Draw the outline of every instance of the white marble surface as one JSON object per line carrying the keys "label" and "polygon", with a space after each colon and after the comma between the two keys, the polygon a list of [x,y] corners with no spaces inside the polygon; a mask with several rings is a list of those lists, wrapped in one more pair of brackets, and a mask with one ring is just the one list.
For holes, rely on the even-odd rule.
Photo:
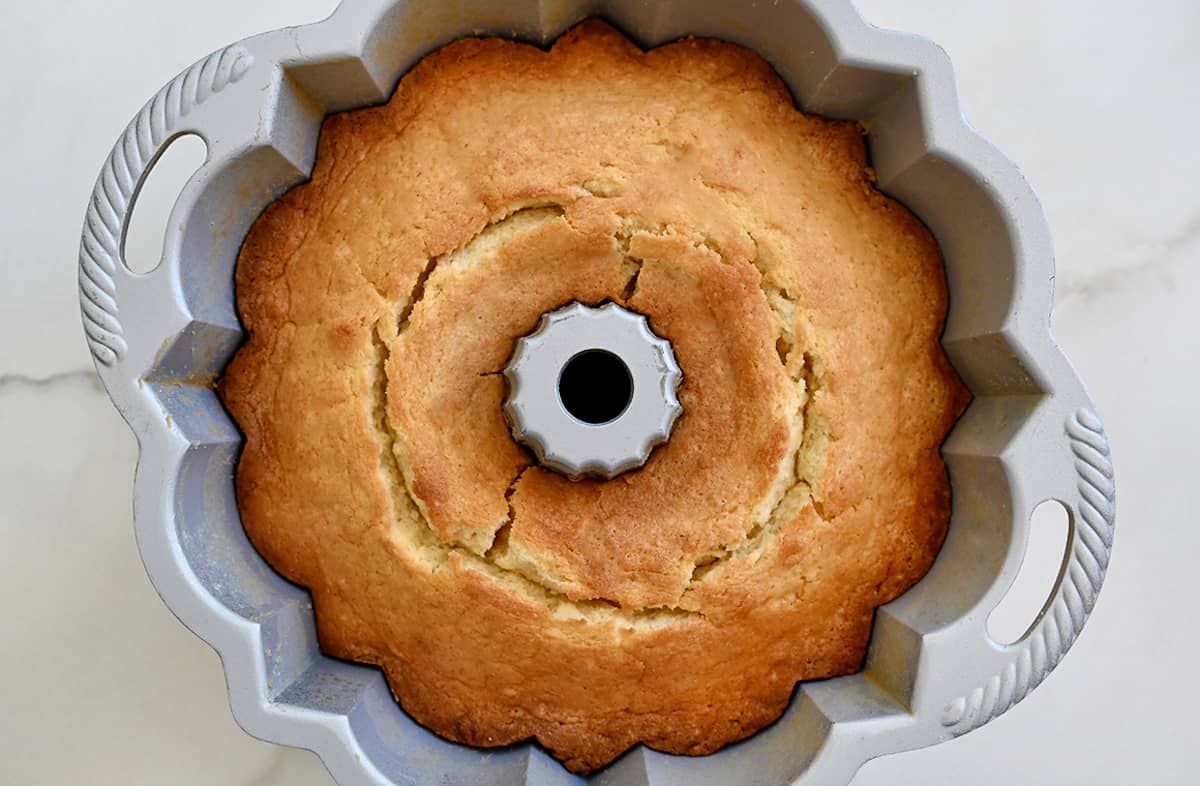
{"label": "white marble surface", "polygon": [[[1193,705],[1199,699],[1193,568],[1200,550],[1200,513],[1188,474],[1200,461],[1200,423],[1189,407],[1200,358],[1200,148],[1191,139],[1200,120],[1200,5],[1188,0],[1154,2],[859,0],[865,16],[878,24],[928,35],[950,51],[969,118],[1020,163],[1044,202],[1058,248],[1055,333],[1089,383],[1112,440],[1119,481],[1118,537],[1109,579],[1091,622],[1064,665],[1024,703],[983,729],[954,742],[873,762],[861,771],[854,784],[1186,784],[1200,769]],[[273,27],[316,20],[332,9],[332,0],[210,0],[43,1],[6,6],[0,61],[0,148],[6,152],[0,194],[0,450],[0,668],[5,712],[0,715],[0,784],[221,784],[225,786],[328,786],[332,782],[314,755],[254,741],[238,729],[229,714],[219,660],[160,603],[141,568],[132,535],[129,499],[136,447],[91,372],[76,311],[75,264],[82,211],[100,163],[127,120],[162,81],[224,42]],[[153,238],[134,253],[152,254]]]}

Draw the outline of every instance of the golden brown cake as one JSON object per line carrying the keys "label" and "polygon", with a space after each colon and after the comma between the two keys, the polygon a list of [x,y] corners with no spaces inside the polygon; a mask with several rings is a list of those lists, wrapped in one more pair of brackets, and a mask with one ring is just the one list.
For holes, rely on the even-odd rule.
{"label": "golden brown cake", "polygon": [[[932,235],[905,209],[873,188],[859,126],[804,116],[764,60],[731,44],[691,39],[645,52],[595,21],[568,32],[550,51],[494,39],[458,41],[428,57],[405,76],[387,106],[330,116],[323,127],[313,177],[268,207],[245,241],[237,269],[237,302],[249,337],[223,378],[220,393],[247,438],[236,476],[240,510],[249,537],[274,568],[312,591],[322,650],[333,656],[381,665],[399,702],[419,722],[451,740],[489,747],[535,738],[576,773],[600,768],[637,742],[672,753],[705,754],[763,728],[782,713],[797,682],[860,669],[875,607],[898,596],[927,570],[943,539],[949,513],[949,482],[937,449],[967,398],[938,343],[947,303],[943,266]],[[502,415],[503,370],[517,339],[533,330],[542,314],[575,300],[593,305],[607,299],[648,316],[653,330],[670,341],[684,374],[681,419],[644,467],[609,480],[572,481],[540,467],[512,438]]]}

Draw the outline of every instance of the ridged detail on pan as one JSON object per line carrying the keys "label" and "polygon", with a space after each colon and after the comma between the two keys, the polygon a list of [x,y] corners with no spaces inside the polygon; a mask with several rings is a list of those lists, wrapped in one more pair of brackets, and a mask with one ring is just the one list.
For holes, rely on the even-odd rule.
{"label": "ridged detail on pan", "polygon": [[957,736],[979,727],[1008,710],[1041,683],[1071,647],[1093,607],[1107,568],[1111,551],[1115,512],[1115,486],[1110,451],[1102,422],[1091,409],[1081,408],[1069,417],[1065,427],[1076,459],[1075,466],[1079,478],[1077,516],[1073,517],[1070,557],[1053,598],[1017,649],[1015,658],[999,673],[991,677],[986,684],[949,703],[943,711],[942,724]]}
{"label": "ridged detail on pan", "polygon": [[102,169],[88,206],[81,243],[79,273],[80,301],[85,331],[92,354],[99,363],[110,367],[127,350],[117,304],[115,279],[118,265],[123,265],[123,246],[132,204],[145,174],[168,142],[178,135],[182,121],[192,109],[241,79],[253,63],[253,57],[242,45],[231,45],[196,63],[165,86],[147,103],[127,128],[113,149]]}

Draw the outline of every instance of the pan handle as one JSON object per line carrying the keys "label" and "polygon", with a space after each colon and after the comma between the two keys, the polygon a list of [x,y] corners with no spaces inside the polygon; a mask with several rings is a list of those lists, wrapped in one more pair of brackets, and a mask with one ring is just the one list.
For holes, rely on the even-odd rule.
{"label": "pan handle", "polygon": [[199,133],[205,111],[218,102],[212,101],[230,85],[241,80],[255,60],[242,45],[234,45],[218,51],[192,65],[165,86],[143,107],[121,136],[103,166],[87,208],[80,250],[78,279],[83,324],[89,347],[99,369],[114,366],[129,349],[118,303],[121,288],[137,276],[125,263],[124,247],[133,205],[147,174],[171,142],[184,133]]}
{"label": "pan handle", "polygon": [[1040,684],[1061,660],[1077,638],[1093,608],[1108,567],[1113,540],[1115,513],[1115,483],[1110,451],[1102,421],[1091,408],[1083,407],[1071,412],[1064,425],[1076,484],[1063,501],[1069,511],[1070,527],[1068,549],[1049,601],[1024,637],[1012,645],[999,647],[1004,664],[983,684],[945,704],[940,722],[955,737],[979,727],[1008,710]]}

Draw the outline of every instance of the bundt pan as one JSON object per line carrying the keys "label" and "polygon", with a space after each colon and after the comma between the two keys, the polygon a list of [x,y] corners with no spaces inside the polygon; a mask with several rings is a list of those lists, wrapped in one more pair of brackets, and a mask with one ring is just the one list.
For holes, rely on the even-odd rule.
{"label": "bundt pan", "polygon": [[[221,653],[236,720],[258,738],[317,751],[340,784],[654,785],[659,786],[845,784],[869,758],[943,741],[982,725],[1022,699],[1061,661],[1092,609],[1110,557],[1115,489],[1105,434],[1080,380],[1049,334],[1053,273],[1051,242],[1039,203],[1015,167],[963,121],[945,53],[925,40],[871,28],[846,0],[779,0],[755,3],[619,0],[346,1],[324,22],[252,37],[212,54],[169,82],[132,121],[103,168],[85,218],[79,276],[84,326],[101,379],[140,442],[134,501],[137,538],[148,573],[165,601],[186,625]],[[428,52],[460,36],[496,34],[544,45],[590,15],[606,18],[646,48],[690,34],[739,42],[766,57],[786,80],[804,111],[864,122],[879,188],[905,203],[934,231],[944,253],[951,296],[944,348],[976,398],[943,446],[953,488],[953,511],[946,542],[927,576],[903,596],[878,610],[863,672],[799,686],[787,713],[774,725],[709,757],[675,757],[639,747],[588,779],[572,775],[533,744],[487,751],[448,743],[414,723],[394,702],[379,670],[326,658],[319,652],[308,594],[277,576],[250,545],[239,522],[232,479],[242,439],[212,389],[243,334],[234,309],[233,270],[240,243],[261,209],[311,172],[321,120],[327,113],[384,102],[405,70]],[[1059,500],[1071,514],[1067,551],[1050,599],[1023,638],[1012,644],[998,644],[987,635],[986,620],[1021,566],[1033,508],[1047,499]],[[173,210],[162,260],[153,272],[135,275],[123,262],[123,241],[138,188],[167,144],[188,132],[207,142],[208,160],[188,182]]]}

